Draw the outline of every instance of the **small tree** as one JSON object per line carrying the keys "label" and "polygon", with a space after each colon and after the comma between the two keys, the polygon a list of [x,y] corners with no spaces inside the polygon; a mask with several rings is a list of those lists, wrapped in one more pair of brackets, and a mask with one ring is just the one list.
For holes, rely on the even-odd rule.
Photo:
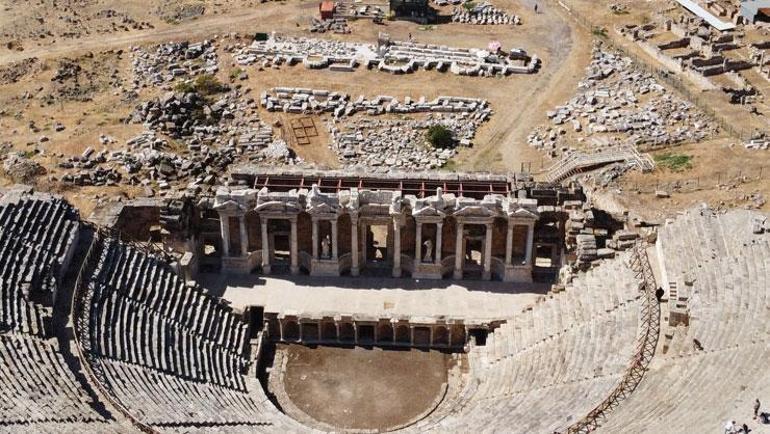
{"label": "small tree", "polygon": [[208,74],[203,74],[196,77],[194,86],[199,93],[203,95],[209,95],[222,92],[227,89],[214,75]]}
{"label": "small tree", "polygon": [[454,135],[452,130],[443,125],[437,124],[430,127],[427,132],[427,140],[433,147],[438,148],[448,148],[454,146]]}

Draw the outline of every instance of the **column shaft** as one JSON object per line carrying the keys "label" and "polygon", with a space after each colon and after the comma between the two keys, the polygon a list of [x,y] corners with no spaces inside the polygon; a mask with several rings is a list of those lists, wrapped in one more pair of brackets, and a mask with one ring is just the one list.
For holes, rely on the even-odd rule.
{"label": "column shaft", "polygon": [[491,279],[491,268],[492,246],[492,238],[493,226],[491,223],[486,225],[485,236],[483,271],[483,279],[487,280]]}
{"label": "column shaft", "polygon": [[265,217],[261,217],[261,230],[262,252],[262,268],[264,274],[270,274],[270,250],[268,232],[268,219]]}
{"label": "column shaft", "polygon": [[393,234],[393,250],[394,248],[393,257],[393,277],[401,277],[401,245],[400,224],[394,221]]}
{"label": "column shaft", "polygon": [[532,257],[534,238],[534,221],[528,225],[527,240],[526,248],[525,263],[527,265],[532,265]]}
{"label": "column shaft", "polygon": [[443,229],[443,223],[437,223],[436,241],[435,254],[434,256],[436,264],[441,264],[442,257],[443,241],[442,233]]}
{"label": "column shaft", "polygon": [[416,264],[421,263],[422,259],[422,222],[416,222],[415,250],[415,260]]}
{"label": "column shaft", "polygon": [[319,233],[318,220],[314,219],[312,221],[312,251],[313,259],[318,260],[319,258],[319,237],[318,239]]}
{"label": "column shaft", "polygon": [[220,219],[222,242],[222,257],[230,257],[230,243],[229,220],[229,216],[220,214]]}
{"label": "column shaft", "polygon": [[351,276],[358,276],[360,271],[359,268],[359,263],[360,259],[359,250],[358,227],[358,223],[356,219],[351,219]]}
{"label": "column shaft", "polygon": [[245,220],[245,216],[239,216],[240,233],[241,247],[241,256],[248,256],[248,237],[246,225]]}
{"label": "column shaft", "polygon": [[337,223],[338,223],[337,219],[333,219],[335,220],[331,220],[331,231],[332,253],[332,260],[338,260],[338,228]]}
{"label": "column shaft", "polygon": [[291,250],[290,253],[290,273],[295,275],[299,273],[298,256],[298,247],[297,226],[297,222],[296,217],[291,220],[290,245]]}
{"label": "column shaft", "polygon": [[511,265],[512,259],[513,237],[513,231],[514,225],[510,220],[508,223],[506,243],[505,264],[507,266]]}
{"label": "column shaft", "polygon": [[455,251],[456,255],[455,258],[454,279],[462,279],[463,275],[463,261],[464,257],[463,240],[464,239],[463,232],[463,223],[457,223],[456,228],[456,247]]}

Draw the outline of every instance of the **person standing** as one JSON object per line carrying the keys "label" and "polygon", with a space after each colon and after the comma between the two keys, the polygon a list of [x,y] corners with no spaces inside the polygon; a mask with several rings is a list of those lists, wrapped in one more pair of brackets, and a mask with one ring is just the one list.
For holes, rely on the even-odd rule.
{"label": "person standing", "polygon": [[754,419],[757,419],[758,417],[759,412],[761,404],[758,398],[754,400],[756,401],[755,402],[753,407],[754,413]]}

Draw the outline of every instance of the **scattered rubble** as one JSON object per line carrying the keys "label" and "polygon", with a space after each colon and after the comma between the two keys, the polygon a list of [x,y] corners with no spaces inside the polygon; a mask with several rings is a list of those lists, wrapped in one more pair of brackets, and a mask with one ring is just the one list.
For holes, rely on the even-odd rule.
{"label": "scattered rubble", "polygon": [[[395,168],[423,170],[441,167],[456,154],[455,149],[435,149],[426,142],[426,132],[430,126],[439,124],[445,126],[454,132],[455,138],[460,146],[470,146],[479,126],[490,118],[492,110],[484,99],[442,96],[430,101],[423,97],[415,99],[407,97],[402,101],[392,96],[380,95],[370,99],[360,96],[355,99],[344,93],[315,89],[281,87],[264,92],[260,98],[261,105],[269,111],[279,111],[298,114],[332,114],[332,119],[326,124],[331,136],[331,146],[343,164],[370,167],[385,166]],[[423,115],[418,118],[385,119],[379,120],[357,117],[358,114],[368,116],[407,115]]]}
{"label": "scattered rubble", "polygon": [[556,157],[569,150],[574,145],[600,150],[620,146],[634,146],[642,150],[649,150],[679,143],[700,141],[717,134],[717,129],[707,116],[696,109],[693,104],[682,100],[670,93],[649,74],[635,69],[630,59],[596,48],[593,52],[593,59],[587,70],[587,76],[579,85],[579,93],[565,104],[546,113],[552,125],[538,127],[527,137],[530,145],[548,152],[550,156]]}
{"label": "scattered rubble", "polygon": [[406,97],[403,102],[392,96],[380,95],[368,100],[362,95],[353,101],[348,94],[315,89],[279,87],[263,93],[260,98],[262,106],[269,111],[281,110],[290,113],[319,113],[328,112],[333,113],[335,118],[352,115],[359,112],[364,112],[370,115],[419,113],[421,112],[474,113],[474,121],[485,122],[493,112],[486,101],[481,99],[449,96],[441,96],[429,102],[424,96],[417,99]]}
{"label": "scattered rubble", "polygon": [[455,6],[452,10],[452,21],[458,23],[480,25],[517,25],[522,23],[518,16],[509,14],[502,10],[496,8],[490,3],[485,2],[470,8],[463,6]]}
{"label": "scattered rubble", "polygon": [[[454,148],[440,149],[434,148],[426,142],[426,132],[431,125],[442,124],[453,130],[468,126],[462,119],[442,117],[436,118],[430,117],[423,121],[408,120],[404,121],[366,119],[339,125],[332,123],[328,125],[332,139],[332,146],[344,164],[352,166],[375,167],[383,167],[389,169],[429,170],[441,167],[457,153]],[[469,136],[471,132],[459,132],[460,136]],[[469,139],[462,139],[461,142],[469,142]]]}
{"label": "scattered rubble", "polygon": [[164,133],[175,139],[183,139],[190,151],[197,152],[202,146],[229,147],[236,147],[242,150],[251,150],[264,147],[272,142],[272,129],[260,120],[257,110],[257,102],[244,91],[234,89],[224,94],[218,95],[218,99],[208,99],[194,92],[182,93],[169,92],[160,98],[142,103],[136,107],[129,120],[132,123],[140,123],[151,130]]}
{"label": "scattered rubble", "polygon": [[133,83],[135,90],[141,87],[155,86],[170,82],[179,77],[191,77],[202,73],[215,74],[219,69],[218,57],[215,46],[212,41],[206,40],[199,43],[191,43],[187,42],[169,43],[159,45],[152,51],[138,46],[132,49],[134,79]]}
{"label": "scattered rubble", "polygon": [[487,50],[458,48],[409,42],[393,41],[386,35],[381,35],[376,47],[370,44],[356,43],[319,39],[286,37],[274,35],[265,41],[254,41],[251,46],[234,50],[234,60],[241,65],[260,64],[262,68],[272,67],[277,68],[284,64],[291,66],[300,63],[310,69],[319,69],[328,68],[335,71],[352,71],[360,65],[364,65],[368,68],[398,74],[411,73],[421,68],[426,70],[449,71],[458,75],[485,76],[507,75],[515,73],[534,74],[539,68],[540,60],[535,56],[529,56],[524,50],[514,49],[508,52],[501,50],[493,52]]}
{"label": "scattered rubble", "polygon": [[313,17],[309,31],[312,33],[322,33],[331,32],[339,34],[348,34],[352,32],[345,18],[337,18],[322,20]]}
{"label": "scattered rubble", "polygon": [[9,153],[5,158],[3,165],[3,170],[6,175],[15,182],[23,184],[30,184],[34,183],[35,178],[46,174],[46,170],[42,165],[20,153]]}

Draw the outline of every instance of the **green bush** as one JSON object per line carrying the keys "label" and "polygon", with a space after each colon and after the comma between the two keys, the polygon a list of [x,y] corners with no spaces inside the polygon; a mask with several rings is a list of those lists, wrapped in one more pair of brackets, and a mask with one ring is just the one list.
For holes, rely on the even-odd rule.
{"label": "green bush", "polygon": [[222,92],[228,88],[220,82],[214,75],[208,74],[203,74],[196,77],[195,82],[195,87],[198,92],[203,95],[210,95]]}
{"label": "green bush", "polygon": [[195,88],[193,83],[188,81],[184,81],[186,82],[181,82],[177,84],[176,83],[175,90],[176,92],[183,93],[188,93],[195,92]]}
{"label": "green bush", "polygon": [[175,87],[175,91],[184,93],[195,92],[205,96],[219,93],[227,90],[227,86],[221,83],[214,75],[208,74],[203,74],[198,76],[192,81],[180,82]]}
{"label": "green bush", "polygon": [[237,67],[233,69],[232,69],[229,75],[229,77],[231,81],[235,81],[244,71],[241,68]]}
{"label": "green bush", "polygon": [[427,140],[433,147],[438,148],[448,148],[453,147],[455,143],[453,131],[448,128],[442,125],[433,125],[428,129],[427,134]]}
{"label": "green bush", "polygon": [[595,36],[602,38],[607,38],[608,34],[607,33],[607,29],[605,28],[596,26],[592,28],[592,34]]}
{"label": "green bush", "polygon": [[679,171],[692,168],[691,162],[692,158],[691,156],[682,154],[664,153],[653,157],[658,166],[667,168],[673,171]]}

